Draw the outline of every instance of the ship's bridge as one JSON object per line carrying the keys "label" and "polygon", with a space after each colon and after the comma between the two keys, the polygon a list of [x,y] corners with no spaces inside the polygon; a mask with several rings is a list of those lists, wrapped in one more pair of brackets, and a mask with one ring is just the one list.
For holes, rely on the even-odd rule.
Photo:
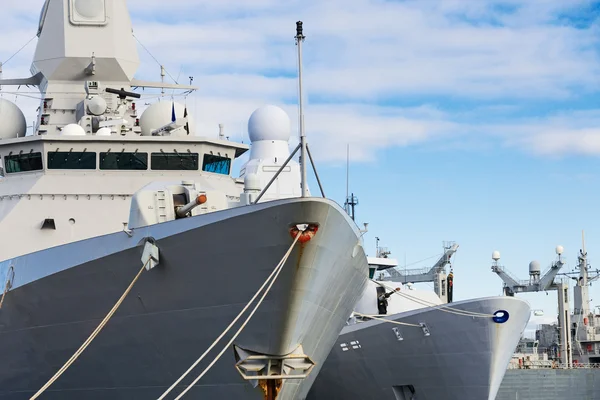
{"label": "ship's bridge", "polygon": [[119,138],[96,136],[32,136],[23,138],[4,140],[0,143],[0,175],[6,179],[21,177],[26,174],[64,174],[67,169],[69,174],[102,175],[120,173],[152,175],[160,176],[177,174],[177,171],[198,171],[203,173],[230,176],[232,162],[248,150],[247,145],[198,137],[143,137],[131,136]]}
{"label": "ship's bridge", "polygon": [[0,261],[46,248],[122,230],[127,227],[132,196],[141,188],[153,181],[183,182],[192,180],[205,190],[222,193],[225,202],[238,202],[244,187],[242,179],[232,179],[231,170],[233,161],[249,149],[248,145],[193,136],[158,136],[39,135],[0,140],[0,235],[14,239],[11,245],[0,248]]}

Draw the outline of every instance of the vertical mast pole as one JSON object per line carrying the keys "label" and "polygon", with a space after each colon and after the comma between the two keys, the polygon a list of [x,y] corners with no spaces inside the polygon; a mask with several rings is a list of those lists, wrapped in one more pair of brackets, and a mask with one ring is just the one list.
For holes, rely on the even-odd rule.
{"label": "vertical mast pole", "polygon": [[296,24],[296,44],[298,48],[298,74],[299,96],[299,125],[301,149],[300,161],[301,173],[302,197],[308,197],[307,172],[306,168],[307,152],[304,124],[303,103],[302,65],[302,44],[305,39],[303,32],[303,22],[299,20]]}
{"label": "vertical mast pole", "polygon": [[349,144],[347,144],[347,159],[346,182],[346,201],[347,201],[349,194]]}

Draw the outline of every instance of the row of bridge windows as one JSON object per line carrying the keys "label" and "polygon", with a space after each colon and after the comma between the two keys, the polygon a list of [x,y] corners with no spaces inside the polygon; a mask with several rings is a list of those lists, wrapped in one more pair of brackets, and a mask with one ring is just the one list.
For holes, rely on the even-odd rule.
{"label": "row of bridge windows", "polygon": [[[99,166],[99,170],[148,170],[148,162],[149,154],[141,152],[99,152],[99,163],[97,167],[98,154],[91,152],[62,152],[54,151],[47,153],[47,170],[96,170]],[[199,153],[167,153],[161,152],[159,153],[150,153],[150,169],[157,171],[182,170],[199,170]],[[9,174],[14,173],[43,170],[43,164],[42,153],[38,152],[5,156],[4,161],[5,172]],[[231,159],[213,154],[203,154],[202,171],[230,175]]]}

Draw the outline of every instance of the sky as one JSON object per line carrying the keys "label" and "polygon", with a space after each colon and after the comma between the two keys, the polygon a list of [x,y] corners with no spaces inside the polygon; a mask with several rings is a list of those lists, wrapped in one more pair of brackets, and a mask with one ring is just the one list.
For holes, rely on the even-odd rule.
{"label": "sky", "polygon": [[[356,214],[358,224],[369,222],[365,242],[369,255],[375,254],[375,236],[404,266],[429,267],[433,260],[417,262],[442,253],[442,241],[456,241],[460,247],[453,261],[456,300],[502,294],[502,281],[490,271],[492,251],[501,251],[501,265],[526,280],[529,261],[538,260],[545,270],[556,258],[555,245],[563,245],[567,272],[574,269],[584,229],[591,267],[600,257],[600,2],[589,0],[407,0],[403,1],[363,0],[219,0],[128,0],[136,37],[146,47],[138,49],[142,64],[136,76],[141,79],[160,80],[159,60],[175,80],[188,84],[190,75],[200,90],[184,100],[196,118],[199,134],[216,138],[220,122],[231,140],[248,142],[247,121],[253,110],[265,104],[275,104],[288,111],[297,135],[297,48],[294,42],[296,20],[303,20],[306,39],[303,46],[306,133],[327,196],[343,204],[346,194],[346,152],[350,148],[349,190],[359,198]],[[0,35],[0,58],[5,78],[28,76],[35,39],[14,57],[9,58],[35,36],[42,0],[7,1],[0,16]],[[534,309],[544,310],[544,317],[533,317],[529,329],[556,318],[556,292],[523,295]],[[31,121],[37,105],[34,99],[5,93],[6,98],[17,102]],[[590,289],[591,306],[600,305],[600,280]],[[313,194],[318,189],[312,178]]]}

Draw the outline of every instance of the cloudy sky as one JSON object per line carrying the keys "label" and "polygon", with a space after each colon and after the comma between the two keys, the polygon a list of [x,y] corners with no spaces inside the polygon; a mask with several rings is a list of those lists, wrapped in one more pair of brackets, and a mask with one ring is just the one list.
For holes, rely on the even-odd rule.
{"label": "cloudy sky", "polygon": [[[295,21],[305,21],[306,129],[328,196],[343,204],[346,188],[346,145],[351,145],[350,187],[359,197],[357,220],[370,223],[366,243],[372,255],[377,236],[404,265],[441,253],[442,240],[455,240],[461,246],[454,265],[457,299],[501,294],[501,281],[489,271],[491,251],[501,250],[503,265],[525,279],[529,261],[537,259],[545,266],[554,260],[554,245],[564,244],[569,270],[574,267],[584,228],[591,262],[600,259],[599,189],[600,175],[600,2],[588,0],[327,0],[218,0],[128,0],[137,39],[183,84],[192,76],[201,91],[187,99],[203,135],[216,136],[218,123],[224,123],[228,137],[247,142],[246,122],[253,109],[269,103],[284,107],[295,122],[297,115]],[[5,1],[0,16],[0,40],[0,61],[5,61],[34,36],[42,0],[36,0]],[[35,39],[4,66],[4,77],[27,76]],[[544,309],[548,320],[556,315],[556,294],[525,295],[534,308]],[[159,80],[160,68],[141,46],[139,78]],[[29,117],[36,110],[32,100],[18,96],[17,101]],[[592,288],[592,305],[600,305],[600,282]]]}

